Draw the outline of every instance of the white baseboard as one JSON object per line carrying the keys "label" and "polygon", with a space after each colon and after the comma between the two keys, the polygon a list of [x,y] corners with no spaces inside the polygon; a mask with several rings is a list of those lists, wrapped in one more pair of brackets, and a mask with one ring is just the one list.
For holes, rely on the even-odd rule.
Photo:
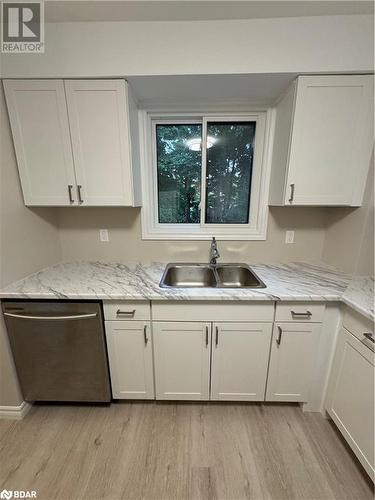
{"label": "white baseboard", "polygon": [[24,401],[18,406],[0,406],[0,418],[3,419],[16,419],[18,420],[23,419],[30,409],[32,405]]}

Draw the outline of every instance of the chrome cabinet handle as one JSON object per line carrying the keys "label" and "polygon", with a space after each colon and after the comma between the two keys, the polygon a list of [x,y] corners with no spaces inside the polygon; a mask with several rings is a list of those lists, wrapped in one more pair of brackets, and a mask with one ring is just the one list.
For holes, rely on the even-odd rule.
{"label": "chrome cabinet handle", "polygon": [[78,199],[79,203],[83,203],[82,192],[81,194],[82,185],[77,185]]}
{"label": "chrome cabinet handle", "polygon": [[122,316],[120,315],[134,317],[136,310],[134,309],[131,311],[122,311],[119,309],[117,309],[116,314],[118,316]]}
{"label": "chrome cabinet handle", "polygon": [[290,185],[290,194],[289,203],[292,203],[294,199],[295,184],[293,183],[291,184]]}
{"label": "chrome cabinet handle", "polygon": [[298,316],[296,317],[306,316],[311,317],[312,315],[312,313],[311,312],[307,310],[306,312],[296,312],[292,310],[291,311],[292,316]]}
{"label": "chrome cabinet handle", "polygon": [[215,331],[216,331],[215,340],[215,345],[217,348],[218,344],[219,334],[219,330],[218,326],[216,326]]}
{"label": "chrome cabinet handle", "polygon": [[147,346],[148,340],[149,340],[147,336],[147,325],[145,325],[143,330],[144,336],[144,341],[146,346]]}
{"label": "chrome cabinet handle", "polygon": [[210,327],[206,326],[206,334],[205,339],[206,347],[208,347],[209,339],[209,328]]}
{"label": "chrome cabinet handle", "polygon": [[363,337],[362,342],[365,346],[373,351],[375,351],[375,344],[374,337],[373,333],[367,332],[365,333],[363,333]]}
{"label": "chrome cabinet handle", "polygon": [[80,314],[74,315],[50,316],[19,314],[4,312],[4,316],[22,319],[42,320],[43,321],[48,320],[52,321],[56,320],[60,321],[65,320],[71,320],[86,319],[93,318],[97,317],[97,313]]}
{"label": "chrome cabinet handle", "polygon": [[70,203],[74,203],[75,200],[74,199],[72,193],[73,185],[70,185],[69,183],[68,187],[69,199]]}
{"label": "chrome cabinet handle", "polygon": [[375,343],[374,337],[372,333],[363,333],[363,336],[369,340],[373,343]]}
{"label": "chrome cabinet handle", "polygon": [[278,328],[278,337],[276,339],[276,343],[279,347],[281,343],[282,334],[283,332],[281,327],[280,326],[276,327]]}

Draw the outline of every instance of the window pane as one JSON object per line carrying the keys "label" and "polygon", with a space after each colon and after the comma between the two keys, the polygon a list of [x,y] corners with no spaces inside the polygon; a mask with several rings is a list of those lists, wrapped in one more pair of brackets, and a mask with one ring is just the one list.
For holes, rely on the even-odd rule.
{"label": "window pane", "polygon": [[249,222],[249,211],[254,142],[256,122],[208,122],[207,127],[207,163],[206,196],[206,223],[225,224],[245,224]]}
{"label": "window pane", "polygon": [[199,210],[201,178],[201,146],[202,126],[198,124],[165,124],[156,126],[157,158],[159,223],[200,223],[200,218]]}

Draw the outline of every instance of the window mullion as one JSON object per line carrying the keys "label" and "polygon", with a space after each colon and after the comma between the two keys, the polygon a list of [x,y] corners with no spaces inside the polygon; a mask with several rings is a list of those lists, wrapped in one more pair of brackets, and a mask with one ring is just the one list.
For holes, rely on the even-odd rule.
{"label": "window mullion", "polygon": [[200,226],[203,227],[205,226],[206,202],[206,183],[207,161],[207,118],[203,117],[202,120],[202,142],[201,149],[202,153],[201,158],[202,156],[201,180],[201,201],[200,208],[201,206],[200,213]]}

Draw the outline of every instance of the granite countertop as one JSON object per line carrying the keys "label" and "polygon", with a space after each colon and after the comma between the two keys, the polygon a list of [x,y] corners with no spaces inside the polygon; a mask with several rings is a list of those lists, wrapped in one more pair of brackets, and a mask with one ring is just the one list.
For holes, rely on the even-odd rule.
{"label": "granite countertop", "polygon": [[162,263],[127,265],[119,263],[79,262],[60,263],[40,271],[1,290],[0,298],[59,299],[68,299],[135,300],[140,299],[159,300],[283,300],[342,301],[367,317],[374,319],[373,290],[374,281],[368,278],[359,278],[351,280],[349,276],[338,272],[333,268],[303,263],[297,263],[266,265],[250,265],[267,287],[262,289],[221,289],[199,288],[160,288],[159,283],[165,267]]}
{"label": "granite countertop", "polygon": [[356,277],[353,277],[345,291],[342,297],[342,302],[351,307],[360,313],[372,320],[375,320],[374,303],[374,278],[366,276],[360,276]]}
{"label": "granite countertop", "polygon": [[339,273],[331,268],[324,268],[306,263],[270,265],[252,265],[251,267],[268,287],[263,289],[226,289],[194,288],[160,288],[159,283],[165,267],[162,263],[127,265],[119,263],[87,262],[76,262],[60,263],[33,274],[1,290],[0,298],[35,298],[100,299],[140,299],[161,300],[166,299],[189,300],[302,300],[339,300],[349,284],[349,277]]}

